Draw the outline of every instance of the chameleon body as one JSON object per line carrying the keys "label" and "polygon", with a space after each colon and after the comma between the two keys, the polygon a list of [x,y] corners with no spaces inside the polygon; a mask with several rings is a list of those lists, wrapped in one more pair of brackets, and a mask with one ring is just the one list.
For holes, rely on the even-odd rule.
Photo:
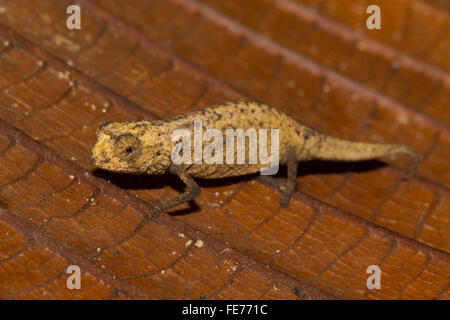
{"label": "chameleon body", "polygon": [[[97,132],[97,142],[92,151],[92,163],[99,168],[111,171],[135,174],[163,174],[168,172],[178,175],[188,187],[188,191],[166,202],[162,202],[155,206],[155,213],[175,206],[183,202],[191,200],[201,192],[193,178],[220,178],[243,175],[258,172],[264,166],[258,158],[256,163],[250,164],[248,160],[243,164],[229,164],[205,163],[207,162],[174,164],[171,155],[179,141],[172,141],[172,133],[178,129],[184,129],[194,136],[194,121],[201,122],[203,131],[216,128],[225,138],[227,129],[241,129],[245,131],[249,129],[279,129],[279,165],[286,164],[288,169],[288,180],[282,194],[280,205],[287,206],[294,191],[298,162],[315,159],[341,161],[359,161],[401,154],[411,156],[414,162],[410,175],[414,173],[419,161],[419,157],[414,150],[407,146],[398,144],[386,144],[355,142],[331,137],[309,128],[273,107],[255,102],[237,102],[223,104],[205,108],[165,120],[143,120],[120,123],[107,122],[101,125]],[[271,136],[267,133],[268,154],[270,154]],[[201,141],[203,149],[212,142]],[[248,156],[248,142],[245,147]],[[193,154],[194,142],[190,150]],[[222,154],[225,158],[225,145]],[[234,156],[236,161],[236,150]]]}

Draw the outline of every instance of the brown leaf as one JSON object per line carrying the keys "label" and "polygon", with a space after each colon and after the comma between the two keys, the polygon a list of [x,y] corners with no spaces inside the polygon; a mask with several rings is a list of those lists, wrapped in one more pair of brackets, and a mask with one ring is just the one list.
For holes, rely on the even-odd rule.
{"label": "brown leaf", "polygon": [[[215,298],[226,299],[324,299],[341,298],[374,299],[449,298],[450,268],[450,187],[449,70],[448,11],[442,11],[438,0],[398,1],[378,1],[382,9],[382,31],[365,30],[365,1],[322,2],[289,0],[257,1],[161,0],[100,1],[82,0],[82,30],[68,31],[65,25],[67,1],[56,0],[36,1],[0,1],[0,41],[3,45],[0,66],[0,268],[0,298],[149,299]],[[400,179],[409,164],[400,162],[384,167],[374,164],[303,163],[296,194],[287,209],[278,209],[278,186],[264,179],[233,179],[223,182],[203,182],[196,209],[185,206],[151,221],[148,217],[153,200],[172,197],[180,189],[176,179],[167,177],[129,177],[118,175],[93,176],[89,158],[98,125],[107,120],[119,121],[166,118],[204,106],[239,99],[253,99],[269,103],[299,120],[332,135],[364,141],[396,142],[410,145],[424,156],[417,175],[407,182]],[[67,290],[67,266],[77,264],[83,273],[81,290]],[[382,272],[381,290],[367,290],[367,266],[380,265]]]}

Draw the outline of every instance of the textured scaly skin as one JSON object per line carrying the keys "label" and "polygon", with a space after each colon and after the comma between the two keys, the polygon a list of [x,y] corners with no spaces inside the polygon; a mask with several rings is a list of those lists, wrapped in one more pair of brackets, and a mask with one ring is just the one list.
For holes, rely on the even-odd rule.
{"label": "textured scaly skin", "polygon": [[[100,126],[97,133],[97,142],[93,149],[92,156],[92,161],[97,167],[111,171],[138,174],[162,174],[169,171],[173,166],[171,159],[171,153],[177,143],[171,140],[173,130],[182,128],[187,129],[194,138],[194,121],[202,121],[203,133],[208,129],[213,128],[223,133],[223,156],[226,152],[225,143],[226,129],[254,129],[279,129],[279,162],[281,166],[289,161],[289,155],[294,155],[296,161],[302,161],[316,159],[342,161],[358,161],[400,154],[405,154],[413,158],[413,164],[410,175],[414,173],[419,161],[419,156],[408,146],[396,144],[382,144],[355,142],[330,137],[301,124],[289,116],[274,108],[267,105],[254,102],[237,102],[223,104],[205,108],[165,120],[144,120],[121,123],[108,122]],[[256,164],[225,164],[225,157],[222,164],[190,164],[177,166],[177,172],[183,172],[192,177],[205,178],[220,178],[243,175],[258,172],[262,168],[270,165]],[[270,155],[270,130],[268,130],[267,135],[268,154]],[[203,141],[203,149],[211,143]],[[194,144],[192,140],[191,151],[193,155]],[[248,143],[246,143],[247,150],[244,154],[248,155]],[[234,157],[238,156],[235,149]]]}

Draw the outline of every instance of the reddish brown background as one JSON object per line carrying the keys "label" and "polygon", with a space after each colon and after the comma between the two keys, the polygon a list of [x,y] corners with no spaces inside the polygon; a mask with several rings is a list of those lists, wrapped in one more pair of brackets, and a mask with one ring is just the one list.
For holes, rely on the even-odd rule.
{"label": "reddish brown background", "polygon": [[[82,12],[81,30],[66,29],[66,8],[73,1],[55,0],[0,0],[0,297],[16,299],[159,299],[208,298],[231,299],[418,299],[449,299],[450,267],[450,109],[450,24],[448,2],[435,0],[226,0],[127,0],[79,0]],[[89,157],[99,122],[165,118],[204,106],[239,99],[253,99],[271,104],[299,120],[332,135],[363,141],[394,142],[412,145],[424,158],[415,177],[407,182],[400,179],[409,164],[400,160],[385,167],[376,162],[353,164],[308,163],[300,166],[298,189],[288,209],[278,210],[279,191],[259,178],[246,178],[215,182],[201,182],[202,192],[193,209],[185,206],[150,222],[147,217],[152,201],[179,193],[181,184],[171,177],[131,177],[92,173]],[[382,30],[367,30],[365,9],[370,3],[381,6]],[[71,264],[81,266],[82,290],[67,290],[65,269]],[[366,289],[366,268],[374,263],[382,269],[381,290]]]}

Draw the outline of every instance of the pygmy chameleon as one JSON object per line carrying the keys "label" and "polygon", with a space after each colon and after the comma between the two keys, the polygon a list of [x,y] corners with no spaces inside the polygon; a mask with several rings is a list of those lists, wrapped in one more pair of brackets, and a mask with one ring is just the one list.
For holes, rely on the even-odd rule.
{"label": "pygmy chameleon", "polygon": [[[273,107],[255,102],[231,102],[201,109],[166,120],[142,120],[119,123],[108,121],[99,126],[97,133],[97,141],[92,151],[92,163],[99,168],[110,171],[134,174],[146,174],[155,175],[169,173],[177,175],[187,186],[187,191],[165,202],[160,202],[154,206],[154,215],[185,202],[190,201],[200,194],[200,189],[193,178],[222,178],[243,175],[258,172],[264,165],[258,160],[254,163],[246,162],[242,164],[216,163],[209,161],[175,164],[171,157],[172,152],[179,142],[172,139],[172,133],[177,129],[184,129],[193,134],[194,128],[194,121],[201,122],[204,130],[216,129],[225,136],[227,129],[241,129],[245,131],[249,129],[278,129],[278,157],[280,165],[287,165],[287,182],[282,188],[280,207],[287,207],[295,188],[298,162],[315,159],[339,161],[357,161],[404,154],[412,158],[413,164],[408,176],[414,175],[420,160],[419,155],[411,148],[405,145],[355,142],[336,138],[323,134],[300,123]],[[232,152],[236,161],[238,148]],[[203,148],[212,142],[202,141]],[[267,145],[271,146],[269,134]],[[193,153],[194,142],[190,146]],[[244,144],[247,152],[249,144]]]}

